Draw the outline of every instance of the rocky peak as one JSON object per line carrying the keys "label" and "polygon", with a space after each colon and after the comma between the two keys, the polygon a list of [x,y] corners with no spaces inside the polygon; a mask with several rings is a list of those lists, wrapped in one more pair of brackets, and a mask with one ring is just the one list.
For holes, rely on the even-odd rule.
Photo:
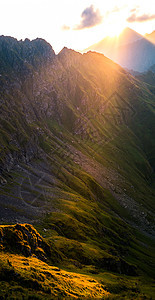
{"label": "rocky peak", "polygon": [[27,39],[26,38],[24,42],[21,42],[23,47],[23,58],[25,58],[29,60],[31,56],[32,57],[38,55],[38,57],[43,58],[46,60],[48,60],[52,59],[55,55],[55,53],[51,45],[45,41],[46,40],[39,38],[37,38],[31,41]]}
{"label": "rocky peak", "polygon": [[18,71],[23,69],[23,66],[25,70],[25,65],[29,64],[36,68],[40,67],[40,66],[50,62],[55,56],[55,53],[51,45],[44,40],[40,38],[31,41],[28,39],[17,41],[17,39],[11,37],[5,36],[0,36],[0,66],[2,71],[5,72],[9,70],[7,69],[13,68]]}
{"label": "rocky peak", "polygon": [[74,64],[76,62],[77,64],[78,60],[80,64],[80,59],[82,55],[82,54],[71,49],[69,49],[66,47],[65,47],[59,52],[58,57],[59,61],[64,65],[70,66]]}

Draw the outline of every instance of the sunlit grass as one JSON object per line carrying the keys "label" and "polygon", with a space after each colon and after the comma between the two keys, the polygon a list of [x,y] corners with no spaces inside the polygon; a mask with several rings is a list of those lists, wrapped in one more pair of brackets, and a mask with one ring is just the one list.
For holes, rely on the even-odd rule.
{"label": "sunlit grass", "polygon": [[60,300],[62,296],[66,299],[79,299],[80,296],[82,299],[86,299],[87,297],[91,297],[91,299],[101,299],[110,294],[104,288],[104,286],[99,281],[88,276],[75,273],[67,272],[56,267],[44,263],[36,258],[37,257],[25,258],[24,256],[16,255],[11,255],[7,253],[0,253],[0,260],[1,264],[0,271],[1,282],[0,284],[1,290],[0,295],[5,295],[7,292],[7,287],[4,291],[5,286],[4,282],[8,281],[12,287],[12,293],[15,297],[15,290],[14,292],[15,283],[16,281],[16,285],[23,287],[23,291],[19,289],[20,293],[19,292],[20,296],[24,294],[26,297],[26,290],[24,291],[25,286],[27,289],[27,294],[31,295],[32,289],[36,290],[35,294],[42,297],[46,296],[49,300],[51,296],[57,299],[58,296]]}

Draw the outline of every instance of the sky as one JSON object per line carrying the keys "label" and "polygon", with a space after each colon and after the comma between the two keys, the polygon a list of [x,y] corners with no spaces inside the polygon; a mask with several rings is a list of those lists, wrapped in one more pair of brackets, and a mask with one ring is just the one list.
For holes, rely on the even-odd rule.
{"label": "sky", "polygon": [[117,34],[127,26],[141,34],[150,33],[155,29],[155,5],[154,0],[90,0],[9,0],[0,0],[0,35],[5,35],[17,38],[18,40],[28,38],[31,40],[38,37],[43,38],[51,44],[55,52],[57,53],[65,46],[77,50],[82,50],[104,38],[107,35],[112,36]]}

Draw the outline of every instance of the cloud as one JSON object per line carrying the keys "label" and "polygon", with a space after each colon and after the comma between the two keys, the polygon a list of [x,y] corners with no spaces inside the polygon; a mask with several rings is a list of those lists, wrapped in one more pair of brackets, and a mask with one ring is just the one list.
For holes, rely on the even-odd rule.
{"label": "cloud", "polygon": [[137,8],[134,8],[129,11],[132,13],[133,13],[137,11]]}
{"label": "cloud", "polygon": [[74,28],[76,30],[81,30],[81,29],[93,27],[101,23],[103,18],[100,13],[99,9],[95,10],[93,5],[91,5],[91,6],[87,8],[82,12],[81,17],[81,23]]}
{"label": "cloud", "polygon": [[60,28],[65,31],[70,30],[70,27],[66,25],[64,25]]}
{"label": "cloud", "polygon": [[127,21],[131,23],[134,22],[144,22],[150,20],[155,19],[155,13],[154,15],[150,15],[144,14],[140,16],[138,16],[134,13],[132,14],[131,15],[127,20]]}
{"label": "cloud", "polygon": [[111,13],[112,12],[119,12],[120,10],[120,8],[116,6],[112,9]]}

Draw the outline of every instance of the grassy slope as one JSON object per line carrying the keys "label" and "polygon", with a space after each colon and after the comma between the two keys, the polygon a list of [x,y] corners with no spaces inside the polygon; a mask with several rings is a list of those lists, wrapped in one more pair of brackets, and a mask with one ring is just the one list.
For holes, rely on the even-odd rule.
{"label": "grassy slope", "polygon": [[[33,205],[39,215],[44,208],[44,216],[35,222],[35,226],[61,255],[60,265],[70,271],[90,273],[95,269],[103,277],[103,270],[131,275],[135,272],[134,265],[136,265],[142,282],[147,280],[144,273],[148,276],[153,276],[152,255],[153,251],[151,238],[147,238],[144,234],[140,234],[139,229],[152,235],[153,211],[152,166],[153,160],[151,149],[154,145],[153,137],[153,116],[152,105],[154,96],[141,84],[130,76],[122,69],[102,55],[92,53],[81,55],[65,49],[48,69],[41,69],[40,74],[36,74],[33,83],[33,89],[41,91],[39,96],[29,94],[30,86],[23,85],[22,93],[18,88],[13,88],[14,92],[13,100],[15,108],[19,107],[16,116],[13,110],[7,121],[1,122],[2,134],[2,145],[6,145],[2,150],[1,160],[4,160],[5,152],[18,153],[23,146],[27,151],[27,145],[36,144],[35,152],[43,149],[43,159],[49,167],[43,182],[32,191],[25,182],[24,188],[30,190],[29,196],[39,195],[39,201]],[[9,211],[16,211],[15,215],[20,219],[22,214],[31,222],[38,217],[33,215],[31,198],[26,202],[30,205],[26,207],[18,193],[12,195],[12,207],[7,206]],[[12,173],[11,181],[6,175],[8,183],[1,191],[2,197],[10,195],[13,186],[20,185],[18,174]],[[28,109],[27,103],[30,98],[33,104],[29,112],[30,121],[29,125],[22,112],[21,100],[24,94],[25,99],[24,108]],[[41,163],[35,161],[23,168],[39,178],[38,167]],[[8,115],[10,99],[2,90],[1,95],[6,104],[3,103],[3,116]],[[40,197],[40,190],[46,191],[46,205],[42,206],[44,199]],[[126,280],[124,285],[128,286],[129,278],[120,276],[120,280]],[[55,115],[49,115],[48,112],[53,104]],[[114,284],[117,292],[118,284],[114,274]],[[110,278],[109,285],[113,285],[112,274]],[[48,87],[48,95],[44,91],[44,87]],[[20,171],[20,176],[24,178],[25,173]],[[13,147],[10,140],[14,136]],[[6,223],[11,221],[6,217]],[[38,103],[42,110],[37,108]],[[48,86],[52,87],[52,92]]]}
{"label": "grassy slope", "polygon": [[46,299],[70,299],[95,299],[151,299],[151,295],[153,295],[153,288],[147,288],[152,285],[152,281],[147,282],[147,278],[140,281],[138,277],[128,277],[111,273],[104,272],[96,275],[95,274],[91,275],[84,274],[66,271],[50,265],[41,261],[34,257],[26,258],[21,255],[6,254],[0,253],[0,279],[1,277],[0,286],[0,295],[2,299]]}
{"label": "grassy slope", "polygon": [[[148,277],[132,276],[127,276],[119,274],[101,269],[99,270],[90,265],[84,268],[76,269],[73,273],[73,269],[68,271],[64,270],[64,265],[61,267],[57,259],[54,255],[53,248],[50,249],[46,241],[37,232],[32,226],[25,224],[21,225],[6,226],[0,226],[1,243],[0,244],[1,249],[0,256],[0,295],[2,299],[46,299],[74,299],[145,299],[150,299],[154,292],[152,279],[148,279]],[[21,249],[20,244],[24,246]],[[41,258],[37,258],[39,254]],[[150,288],[148,289],[148,284]]]}

